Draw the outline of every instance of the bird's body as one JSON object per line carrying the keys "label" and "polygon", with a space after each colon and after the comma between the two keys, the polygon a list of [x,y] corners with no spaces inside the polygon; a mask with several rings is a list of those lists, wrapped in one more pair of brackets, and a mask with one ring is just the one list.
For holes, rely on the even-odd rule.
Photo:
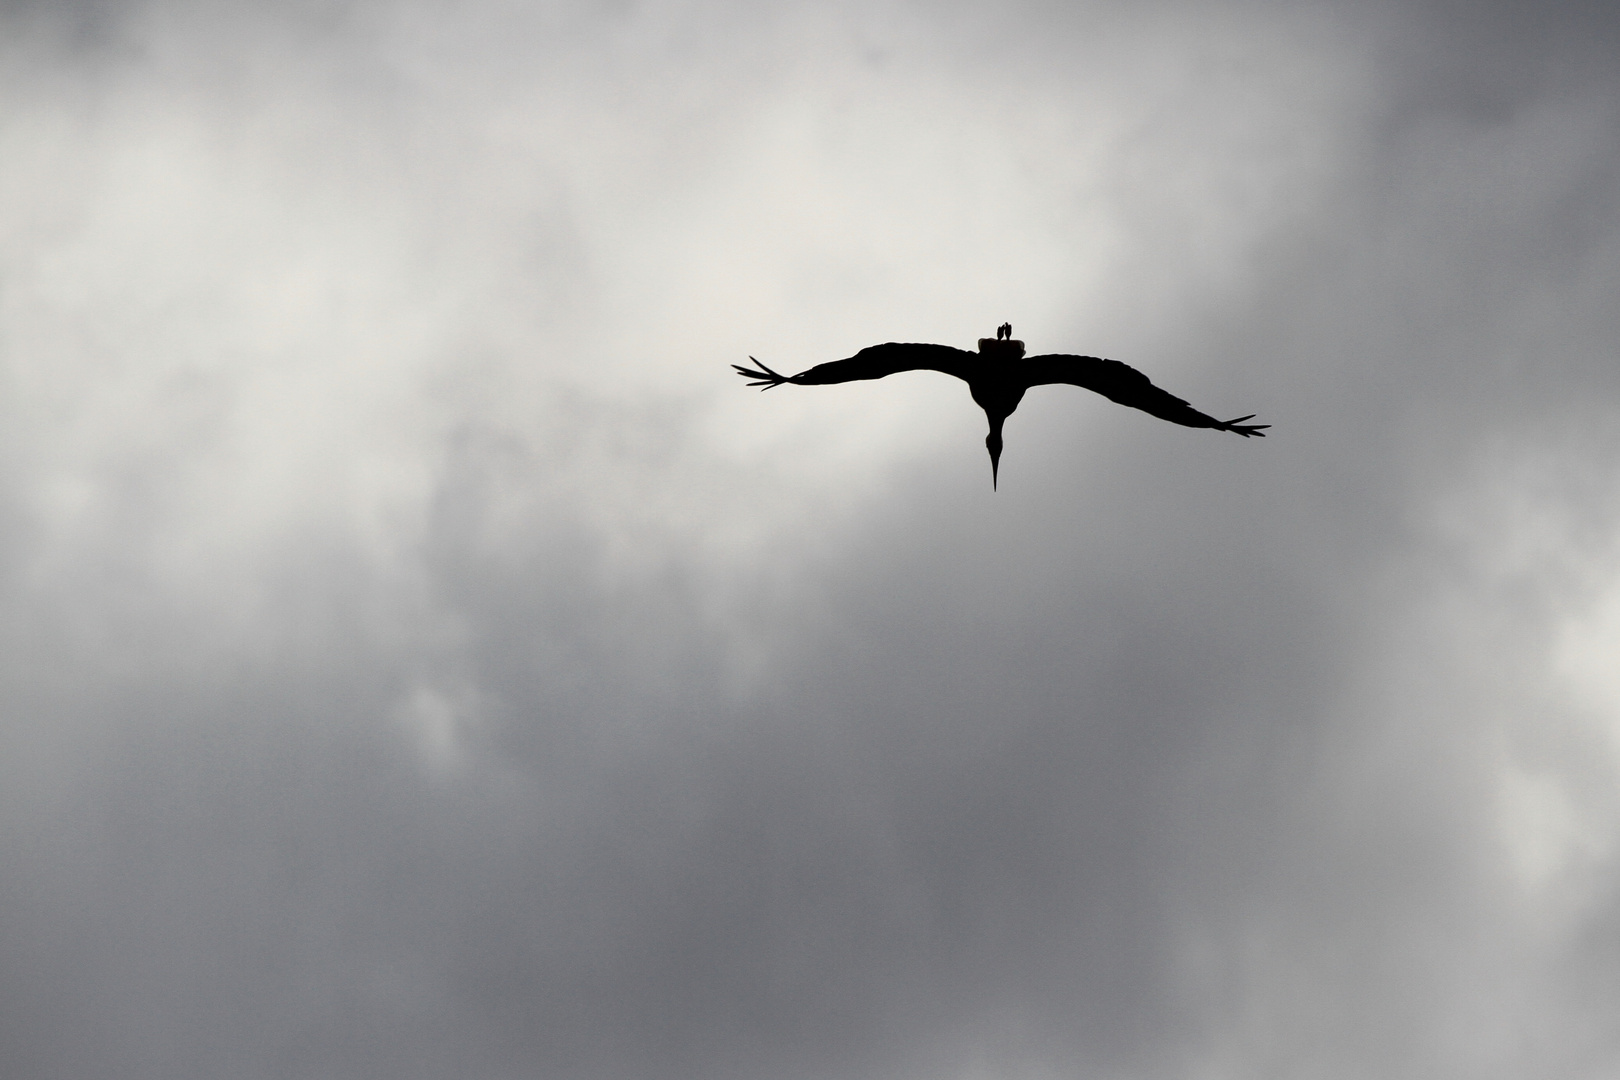
{"label": "bird's body", "polygon": [[1246,425],[1252,415],[1221,422],[1154,385],[1145,375],[1122,362],[1094,357],[1057,354],[1024,357],[1024,343],[1011,339],[1011,326],[1004,323],[995,339],[980,339],[978,354],[938,344],[892,342],[869,347],[846,359],[824,363],[794,376],[783,376],[751,357],[759,370],[733,365],[737,372],[753,381],[748,384],[766,389],[782,384],[819,385],[874,379],[907,370],[935,370],[965,380],[975,403],[985,410],[991,428],[986,443],[992,462],[993,485],[997,484],[1002,425],[1032,386],[1063,383],[1090,389],[1120,404],[1130,406],[1180,425],[1229,431],[1245,436],[1263,436],[1268,425]]}

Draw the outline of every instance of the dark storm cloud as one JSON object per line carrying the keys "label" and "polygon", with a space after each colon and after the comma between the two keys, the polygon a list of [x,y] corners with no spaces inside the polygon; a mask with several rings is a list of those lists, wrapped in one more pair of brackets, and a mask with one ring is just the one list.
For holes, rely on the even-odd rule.
{"label": "dark storm cloud", "polygon": [[[289,16],[204,4],[70,16],[8,7],[14,37],[0,303],[4,379],[4,784],[0,794],[0,1044],[7,1076],[1598,1076],[1614,1066],[1616,685],[1602,658],[1620,641],[1614,351],[1620,242],[1611,21],[1596,7],[1268,11],[792,8],[768,17],[710,4],[557,9],[309,6]],[[723,362],[775,349],[790,368],[892,335],[966,343],[1005,317],[1036,347],[1115,353],[1202,407],[1274,422],[1265,444],[1178,430],[1059,387],[1033,393],[1009,424],[1001,492],[988,491],[980,424],[959,388],[911,380],[744,396]]]}

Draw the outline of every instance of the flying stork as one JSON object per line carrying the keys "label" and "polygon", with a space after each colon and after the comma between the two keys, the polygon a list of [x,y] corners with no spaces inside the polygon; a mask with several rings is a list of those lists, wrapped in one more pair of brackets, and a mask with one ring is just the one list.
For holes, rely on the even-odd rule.
{"label": "flying stork", "polygon": [[986,444],[991,459],[993,489],[997,483],[1003,424],[1032,386],[1059,383],[1076,385],[1098,393],[1119,404],[1130,406],[1183,426],[1230,431],[1245,437],[1262,436],[1269,425],[1245,424],[1254,414],[1223,422],[1197,410],[1188,403],[1155,386],[1144,374],[1121,362],[1096,357],[1053,354],[1025,357],[1024,342],[1012,339],[1010,323],[999,326],[996,339],[979,339],[977,354],[940,344],[890,342],[865,348],[852,357],[818,365],[796,375],[784,376],[751,356],[758,370],[732,364],[737,373],[752,381],[747,385],[769,389],[783,384],[820,385],[881,378],[902,371],[933,369],[967,381],[973,400],[984,409],[990,426]]}

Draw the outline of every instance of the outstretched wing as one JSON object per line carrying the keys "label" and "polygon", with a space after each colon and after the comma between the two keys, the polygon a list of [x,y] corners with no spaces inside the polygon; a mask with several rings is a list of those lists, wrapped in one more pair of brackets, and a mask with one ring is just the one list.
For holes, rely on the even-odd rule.
{"label": "outstretched wing", "polygon": [[1028,385],[1060,383],[1076,385],[1094,391],[1117,403],[1139,409],[1162,419],[1185,426],[1231,431],[1245,437],[1262,436],[1269,425],[1249,425],[1242,422],[1253,418],[1252,414],[1229,421],[1220,421],[1194,408],[1187,402],[1154,385],[1144,374],[1121,362],[1102,358],[1056,354],[1030,357],[1023,363],[1029,374]]}
{"label": "outstretched wing", "polygon": [[739,374],[752,380],[749,385],[758,385],[765,389],[787,382],[803,385],[817,385],[876,379],[907,370],[933,370],[967,379],[977,358],[975,354],[944,345],[920,343],[891,343],[867,347],[851,358],[821,364],[793,376],[783,376],[751,357],[759,370],[733,365]]}

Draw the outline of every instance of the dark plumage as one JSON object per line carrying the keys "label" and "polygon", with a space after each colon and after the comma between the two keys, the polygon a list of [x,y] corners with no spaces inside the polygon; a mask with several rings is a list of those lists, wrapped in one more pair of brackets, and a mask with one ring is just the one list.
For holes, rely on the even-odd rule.
{"label": "dark plumage", "polygon": [[991,428],[986,441],[992,463],[993,488],[997,483],[1003,424],[1032,386],[1060,383],[1084,387],[1117,402],[1184,426],[1230,431],[1245,437],[1262,436],[1269,425],[1245,424],[1254,414],[1220,422],[1156,386],[1140,372],[1121,362],[1096,357],[1053,354],[1025,357],[1023,342],[1011,339],[1011,324],[1002,324],[995,339],[980,339],[978,354],[943,345],[915,343],[887,343],[865,348],[851,358],[825,363],[793,376],[782,375],[750,356],[757,369],[731,365],[753,385],[768,389],[782,384],[819,385],[881,378],[901,371],[936,370],[967,381],[973,400],[985,410]]}

